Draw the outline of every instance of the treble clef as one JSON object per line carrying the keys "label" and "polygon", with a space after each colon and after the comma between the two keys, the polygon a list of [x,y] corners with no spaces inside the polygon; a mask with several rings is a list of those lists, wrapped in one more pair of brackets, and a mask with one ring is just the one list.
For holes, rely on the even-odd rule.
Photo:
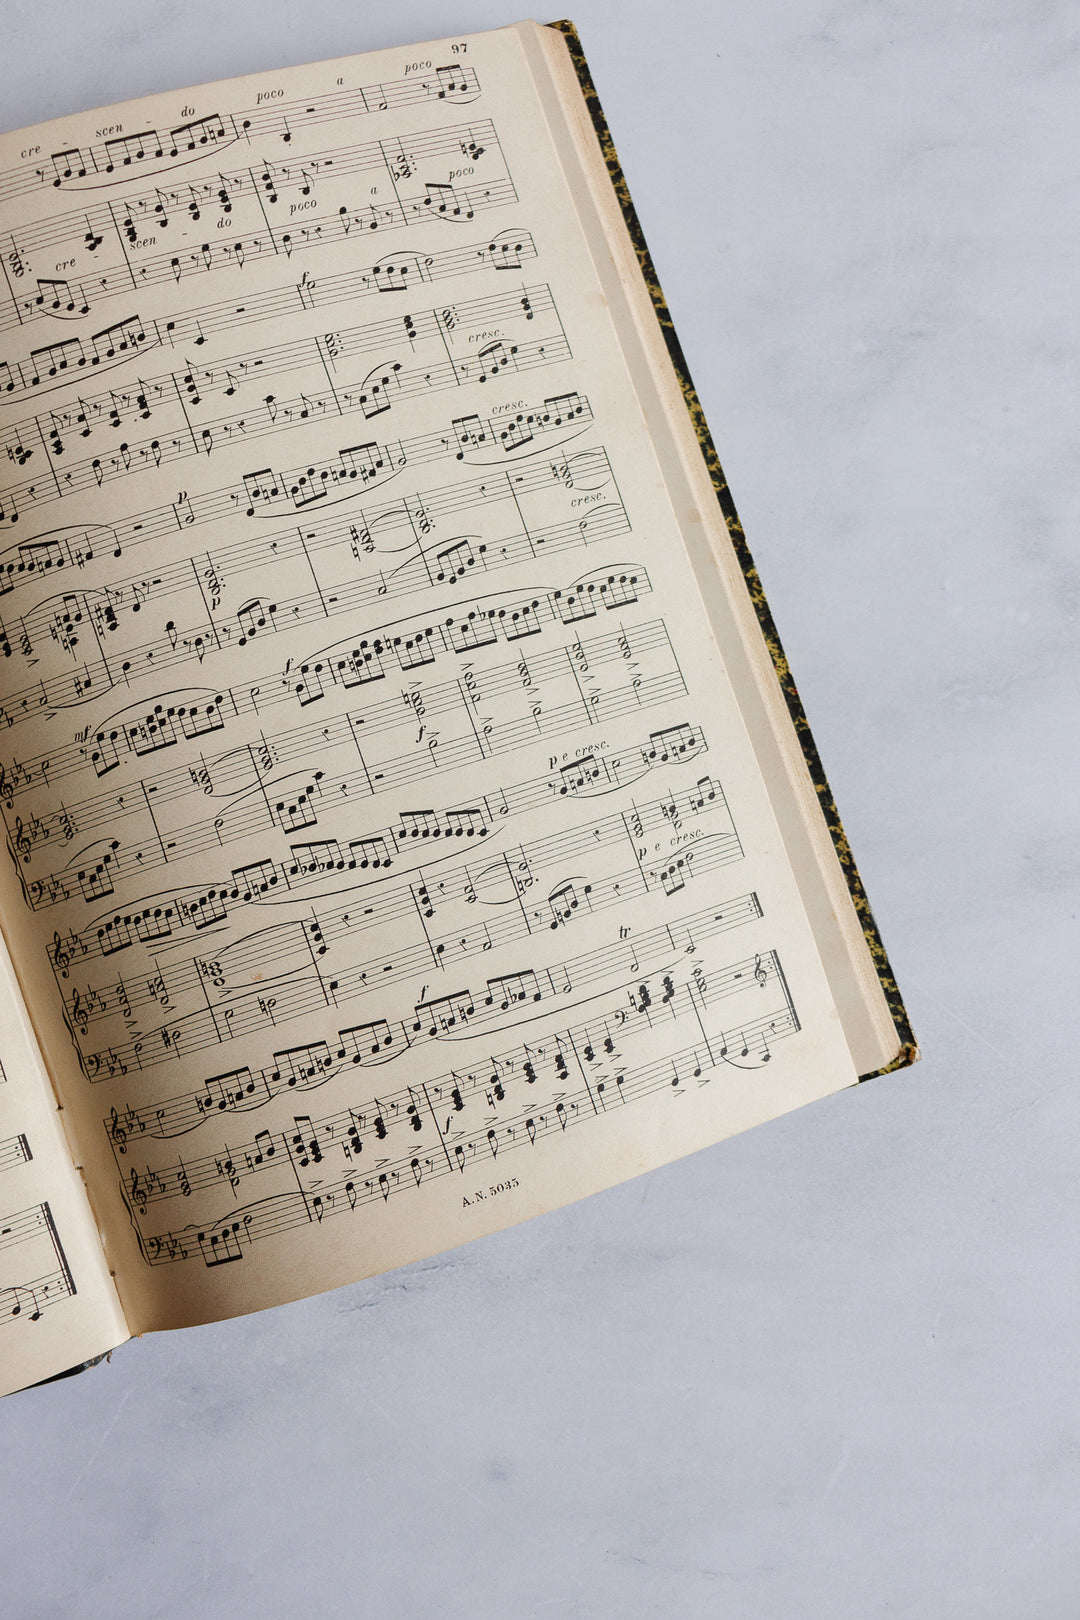
{"label": "treble clef", "polygon": [[89,1019],[89,1014],[87,1009],[83,1004],[80,992],[76,989],[73,993],[71,1005],[71,1015],[81,1034],[86,1035]]}
{"label": "treble clef", "polygon": [[127,1131],[121,1124],[117,1110],[114,1106],[110,1111],[110,1127],[109,1134],[118,1152],[121,1156],[126,1153]]}
{"label": "treble clef", "polygon": [[53,958],[54,964],[63,977],[67,977],[67,972],[70,962],[70,954],[66,949],[58,931],[54,931],[53,946]]}
{"label": "treble clef", "polygon": [[31,840],[27,834],[21,817],[17,816],[15,821],[14,844],[16,849],[21,856],[24,862],[28,863],[31,857],[30,853],[32,846]]}
{"label": "treble clef", "polygon": [[768,973],[762,963],[761,954],[756,954],[755,959],[754,976],[758,984],[761,988],[765,988],[768,981]]}

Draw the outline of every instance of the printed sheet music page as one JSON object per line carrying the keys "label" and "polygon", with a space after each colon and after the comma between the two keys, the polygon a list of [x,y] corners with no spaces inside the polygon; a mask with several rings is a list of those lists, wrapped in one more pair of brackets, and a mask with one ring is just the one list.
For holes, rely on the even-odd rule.
{"label": "printed sheet music page", "polygon": [[[77,1256],[100,1300],[102,1340],[117,1332],[112,1271],[131,1332],[220,1318],[359,1279],[563,1204],[854,1082],[855,1072],[745,728],[718,652],[628,362],[636,333],[616,319],[540,101],[522,27],[246,78],[65,119],[0,140],[3,361],[0,365],[0,787],[10,859],[0,880],[3,928],[106,1250],[95,1274],[80,1214],[67,1257],[46,1243],[0,1297],[0,1331],[30,1333],[35,1272],[56,1318]],[[2,1206],[27,1221],[60,1194],[14,1191]]]}

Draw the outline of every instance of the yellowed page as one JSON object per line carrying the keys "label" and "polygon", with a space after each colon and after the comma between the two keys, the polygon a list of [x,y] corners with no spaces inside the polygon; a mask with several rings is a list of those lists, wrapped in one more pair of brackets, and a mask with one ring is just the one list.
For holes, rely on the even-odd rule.
{"label": "yellowed page", "polygon": [[130,1324],[138,1330],[231,1315],[380,1271],[569,1201],[852,1083],[855,1074],[762,781],[706,617],[640,403],[532,82],[522,28],[230,82],[70,119],[0,142],[0,215],[8,277],[0,578],[7,649],[0,733],[4,814],[15,867],[3,900],[27,994],[70,1115]]}
{"label": "yellowed page", "polygon": [[66,1142],[51,1087],[27,1019],[6,951],[0,942],[0,1396],[55,1375],[114,1348],[128,1337],[115,1287],[105,1265],[92,1211]]}

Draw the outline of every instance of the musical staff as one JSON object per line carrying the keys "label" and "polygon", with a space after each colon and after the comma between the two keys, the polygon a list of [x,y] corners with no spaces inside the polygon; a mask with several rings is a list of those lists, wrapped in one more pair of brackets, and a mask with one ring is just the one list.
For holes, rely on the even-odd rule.
{"label": "musical staff", "polygon": [[[568,925],[577,909],[590,915],[618,903],[637,876],[646,892],[658,885],[669,895],[680,892],[691,874],[740,859],[742,851],[717,784],[705,777],[706,787],[638,805],[585,825],[492,854],[486,851],[476,864],[456,859],[453,849],[442,858],[450,864],[417,866],[407,881],[387,885],[380,880],[394,864],[390,842],[380,834],[356,842],[352,849],[374,878],[366,886],[350,886],[350,907],[311,905],[296,922],[265,923],[257,933],[239,938],[216,955],[213,983],[219,995],[254,976],[266,988],[296,971],[289,958],[309,964],[309,939],[317,942],[319,956],[324,958],[339,938],[394,922],[397,940],[416,930],[418,921],[436,959],[448,948],[426,926],[452,912],[456,904],[509,907],[512,920],[485,924],[484,945],[494,944],[493,927],[505,938]],[[113,982],[70,995],[66,1001],[69,1018],[80,1030],[122,1009],[126,1016],[139,1006],[169,1004],[175,1009],[187,991],[203,989],[206,957],[172,958],[149,984]],[[547,869],[577,858],[587,861],[625,841],[632,847],[638,868],[595,883],[554,887],[540,904],[523,898]],[[635,842],[685,818],[722,816],[728,827],[720,834],[707,830],[679,861],[655,867],[636,852]],[[178,903],[170,909],[179,922],[173,931],[168,907],[157,908],[142,931],[153,944],[182,935]],[[264,862],[236,874],[249,900],[257,898],[277,875],[272,863]],[[223,921],[228,914],[224,887],[214,892],[213,916]],[[109,932],[110,956],[124,944],[125,934],[117,928]],[[278,972],[265,968],[266,942],[272,941]],[[464,942],[451,936],[453,955],[465,954]],[[140,936],[125,938],[129,947]],[[678,883],[670,876],[678,868]]]}
{"label": "musical staff", "polygon": [[[379,1021],[400,1029],[402,1049],[459,1032],[503,1021],[520,1013],[519,1003],[539,1003],[576,993],[586,995],[595,981],[632,972],[651,956],[663,961],[682,952],[690,953],[715,934],[757,920],[763,914],[756,894],[747,894],[721,908],[708,910],[610,945],[599,960],[594,951],[541,970],[524,967],[486,982],[486,993],[475,998],[466,989],[416,1004],[405,1018]],[[284,1023],[313,1010],[326,1010],[328,1004],[323,986],[309,978],[301,986],[287,986],[260,1007],[258,993],[237,998],[232,1007],[233,1016],[222,1023],[197,1015],[174,1028],[165,1021],[150,1037],[86,1054],[82,1060],[88,1079],[97,1082],[158,1066],[249,1034],[252,1029],[276,1030]],[[369,969],[359,966],[337,987],[332,1005],[359,998],[382,981],[383,959]],[[460,957],[486,953],[482,939],[466,936]],[[428,955],[420,965],[421,973],[432,961]],[[521,938],[523,928],[510,938]]]}
{"label": "musical staff", "polygon": [[[300,1114],[280,1133],[265,1131],[237,1148],[159,1168],[127,1171],[124,1182],[126,1200],[140,1222],[150,1205],[199,1190],[231,1189],[234,1209],[214,1222],[139,1237],[152,1265],[200,1259],[209,1267],[243,1259],[250,1245],[297,1225],[319,1223],[334,1214],[387,1202],[391,1195],[415,1190],[435,1179],[493,1165],[499,1157],[622,1109],[666,1093],[673,1101],[713,1081],[726,1065],[761,1069],[770,1059],[773,1046],[799,1030],[778,961],[772,963],[782,998],[765,1012],[735,1027],[709,1029],[702,1022],[698,1041],[633,1066],[622,1063],[622,1046],[633,1044],[620,1029],[616,1044],[606,1019],[555,1035],[540,1048],[525,1047],[490,1062],[485,1070],[450,1074],[386,1098],[374,1097],[319,1120]],[[241,1188],[255,1175],[285,1182],[290,1188],[244,1204],[237,1203]],[[724,992],[688,988],[684,996],[699,1017],[730,989],[723,971],[716,977]],[[685,1014],[669,975],[662,993],[670,998],[672,1019]],[[535,1101],[522,1093],[541,1082]],[[114,1142],[123,1147],[128,1137],[114,1135]],[[111,1129],[123,1133],[118,1115]],[[510,1089],[510,1106],[501,1107]]]}
{"label": "musical staff", "polygon": [[[338,618],[356,611],[350,590],[326,591],[311,568],[316,589],[280,606],[266,597],[248,597],[238,609],[184,626],[168,621],[161,637],[133,646],[121,647],[127,658],[105,654],[106,635],[121,628],[114,610],[107,626],[87,594],[71,593],[24,618],[11,633],[0,623],[0,652],[10,659],[18,651],[32,666],[62,660],[64,653],[80,661],[76,673],[40,677],[34,687],[12,692],[6,714],[26,713],[36,699],[54,708],[69,707],[109,690],[187,663],[201,666],[216,653],[254,643],[313,622]],[[380,680],[393,671],[407,674],[449,656],[455,659],[501,643],[512,644],[544,633],[549,625],[572,627],[614,610],[632,607],[652,590],[645,570],[628,565],[528,596],[503,594],[475,599],[436,624],[395,621],[360,634],[367,680]],[[335,670],[332,659],[315,678],[309,663],[310,689],[365,684],[364,680],[349,680],[347,652]],[[90,661],[78,652],[86,623],[103,656]],[[197,600],[205,613],[207,598],[196,582]],[[143,619],[129,621],[141,628]]]}
{"label": "musical staff", "polygon": [[[421,224],[450,229],[468,225],[477,215],[518,201],[492,123],[484,121],[319,151],[297,160],[290,156],[101,202],[6,233],[0,240],[11,307],[0,310],[0,331],[50,318],[65,324],[95,316],[112,299],[225,272],[240,275],[247,264],[275,258],[290,261],[296,252],[348,248],[348,242]],[[65,253],[63,275],[56,274],[56,252]],[[455,163],[461,180],[443,178]]]}
{"label": "musical staff", "polygon": [[[439,310],[424,310],[285,344],[228,356],[209,364],[195,364],[119,388],[78,398],[76,405],[10,425],[0,446],[18,461],[18,444],[42,438],[56,462],[70,449],[73,436],[87,438],[107,429],[122,429],[127,421],[160,420],[162,410],[176,414],[178,401],[183,414],[178,418],[190,428],[195,407],[208,401],[246,395],[268,377],[289,377],[310,368],[325,375],[353,356],[406,345],[413,356],[423,347],[437,345],[440,351],[451,354],[451,346],[475,341],[475,334],[494,325],[551,317],[545,324],[562,334],[549,288],[545,285],[530,288],[523,285],[509,292],[456,303]],[[125,340],[132,345],[138,336],[132,329]],[[461,380],[471,380],[467,362]],[[378,414],[374,401],[369,401],[371,414]],[[488,368],[497,362],[488,354]]]}
{"label": "musical staff", "polygon": [[19,1134],[0,1142],[0,1173],[31,1161],[33,1157],[26,1134]]}
{"label": "musical staff", "polygon": [[229,114],[226,120],[217,114],[163,131],[149,130],[136,135],[51,153],[46,164],[32,163],[9,168],[0,174],[0,202],[46,186],[71,191],[100,188],[126,178],[122,171],[139,168],[143,172],[187,162],[192,153],[217,155],[228,146],[248,145],[261,139],[290,145],[295,131],[327,125],[336,127],[352,118],[435,101],[461,105],[479,98],[480,85],[473,68],[453,63],[428,72],[355,89],[343,89],[297,101],[274,98],[268,105],[251,107]]}
{"label": "musical staff", "polygon": [[[187,702],[174,701],[147,709],[135,704],[106,722],[106,726],[73,745],[23,759],[11,755],[9,765],[0,765],[0,799],[9,810],[17,797],[91,770],[99,780],[129,762],[198,738],[225,732],[232,718],[274,707],[275,703],[294,702],[302,709],[324,699],[335,688],[364,683],[349,678],[363,667],[373,671],[374,680],[385,676],[382,652],[369,649],[331,649],[300,664],[291,663],[267,684],[247,685],[215,693],[193,691]],[[504,548],[454,546],[454,575],[459,578],[474,557],[483,571],[511,565],[524,550],[535,551],[554,531],[532,530],[528,538],[508,539]],[[567,546],[625,532],[626,526],[621,510],[595,509],[587,534],[576,524],[573,537],[556,535],[551,553]],[[422,588],[430,572],[430,561],[424,556],[395,572],[400,588],[382,596],[406,596]],[[378,582],[369,581],[364,595],[358,586],[353,605],[363,607],[381,599]],[[450,567],[444,560],[437,577],[440,584],[451,578]],[[323,735],[318,726],[304,735]],[[279,740],[287,749],[290,732]],[[502,554],[516,548],[516,559]]]}
{"label": "musical staff", "polygon": [[[441,975],[470,958],[589,919],[658,891],[671,898],[686,886],[667,882],[670,866],[633,865],[551,885],[540,904],[524,898],[537,876],[561,857],[545,845],[513,849],[481,874],[465,869],[461,891],[448,897],[467,905],[482,898],[481,920],[454,918],[451,927],[430,926],[446,886],[444,879],[419,880],[405,891],[391,890],[366,906],[362,895],[346,909],[313,912],[309,919],[236,941],[232,947],[159,967],[145,990],[124,982],[68,997],[66,1011],[87,1076],[98,1079],[114,1065],[149,1067],[213,1044],[224,1044],[255,1031],[278,1028],[315,1010],[341,1007],[365,995],[431,971]],[[741,858],[736,836],[704,838],[694,852],[694,874],[699,878]],[[133,1034],[99,1050],[86,1051],[87,1037],[102,1039],[90,1026],[103,1018]],[[363,955],[369,932],[394,921],[401,925],[377,956]],[[470,893],[481,875],[497,886],[491,894]],[[275,949],[275,969],[264,967],[267,943]],[[139,1026],[139,1008],[147,1008],[147,1024]]]}
{"label": "musical staff", "polygon": [[[568,360],[571,353],[549,293],[533,288],[541,316],[548,316],[528,339],[495,340],[461,354],[455,352],[495,310],[501,330],[537,318],[527,288],[494,300],[477,300],[454,311],[433,312],[331,334],[298,344],[228,358],[212,368],[193,366],[75,401],[70,406],[0,429],[0,453],[20,470],[33,462],[35,475],[10,484],[5,495],[10,512],[34,510],[110,482],[195,457],[212,456],[222,448],[291,429],[305,423],[360,414],[368,422],[391,411],[403,401]],[[76,459],[70,453],[100,431],[136,433],[143,422],[151,422],[150,436],[100,446],[100,453]],[[376,366],[335,380],[339,367],[365,351],[387,350]],[[208,409],[239,393],[245,402],[240,409],[212,415]],[[282,374],[289,394],[261,393],[266,380]],[[438,343],[438,357],[427,361],[420,351]]]}
{"label": "musical staff", "polygon": [[[686,690],[662,623],[653,622],[628,635],[625,629],[586,644],[595,653],[582,680],[575,650],[561,648],[535,663],[546,690],[534,691],[535,674],[526,687],[518,662],[497,667],[486,679],[464,677],[430,689],[418,685],[325,732],[328,745],[339,743],[351,765],[338,773],[317,770],[304,778],[265,775],[277,763],[276,744],[228,758],[246,774],[250,763],[253,785],[236,793],[215,814],[175,824],[167,808],[170,785],[179,784],[181,811],[194,797],[182,774],[166,773],[160,782],[140,785],[135,794],[103,795],[81,808],[60,807],[54,819],[14,817],[7,839],[29,904],[36,910],[80,894],[87,902],[107,896],[130,870],[148,870],[258,833],[291,834],[377,796],[468,764],[508,755],[538,739],[551,739],[655,707]],[[78,815],[86,816],[85,832],[93,829],[93,816],[123,816],[135,813],[153,832],[137,843],[111,839],[93,869],[77,865],[53,868],[46,879],[25,869],[80,837]],[[360,735],[410,730],[410,718],[419,729],[410,749],[401,755],[376,755],[361,745]],[[195,786],[204,800],[218,791],[204,759]],[[293,815],[287,805],[299,790],[308,808]],[[93,843],[83,846],[76,863],[96,848]],[[636,667],[627,671],[626,647]],[[223,782],[233,773],[225,766]]]}
{"label": "musical staff", "polygon": [[[701,730],[681,722],[614,756],[585,755],[529,781],[503,787],[456,807],[402,811],[395,822],[357,839],[322,839],[291,845],[288,858],[278,861],[264,859],[232,870],[225,881],[191,890],[157,894],[141,909],[99,917],[82,930],[56,934],[48,952],[55,971],[66,980],[73,966],[94,958],[109,958],[140,944],[155,944],[202,931],[226,919],[231,909],[278,899],[314,887],[341,887],[341,873],[380,872],[417,859],[419,850],[452,851],[460,839],[482,841],[516,817],[556,803],[559,798],[592,799],[633,783],[672,760],[692,759],[708,747]],[[700,813],[707,805],[728,814],[720,783],[704,775],[685,796],[690,816]],[[664,800],[667,820],[674,825],[682,819],[675,798]]]}
{"label": "musical staff", "polygon": [[[311,571],[324,618],[327,602],[343,611],[389,604],[438,585],[454,585],[463,578],[509,567],[524,560],[586,546],[627,531],[629,526],[602,449],[497,474],[464,487],[448,486],[355,512],[355,521],[334,520],[189,556],[151,575],[113,581],[103,592],[74,590],[47,600],[17,620],[9,618],[3,630],[9,652],[40,661],[40,643],[52,641],[71,654],[92,631],[108,642],[138,614],[141,626],[147,607],[189,595],[214,624],[223,616],[230,621],[230,584],[255,568],[271,579],[275,570],[302,562]],[[436,535],[444,517],[466,512],[482,525],[499,517],[506,504],[512,506],[520,528],[488,541],[472,536]],[[407,534],[394,548],[406,558],[393,566],[340,584],[334,576],[381,545],[393,545],[399,530]],[[590,506],[588,515],[550,524],[530,523],[525,514],[532,505],[547,514],[572,506],[568,491],[582,486],[603,503]],[[18,791],[18,776],[0,779],[0,792]],[[312,559],[332,572],[324,585]],[[181,636],[161,632],[174,652]],[[194,626],[183,633],[192,640]]]}
{"label": "musical staff", "polygon": [[[239,1193],[242,1182],[284,1169],[325,1165],[320,1175],[332,1174],[334,1164],[363,1164],[395,1153],[447,1119],[451,1139],[467,1137],[478,1116],[481,1130],[499,1121],[505,1099],[528,1106],[535,1087],[551,1087],[561,1099],[575,1070],[598,1114],[644,1094],[641,1071],[629,1070],[624,1057],[672,1021],[695,1021],[732,994],[731,980],[723,974],[712,984],[701,966],[696,979],[680,968],[627,983],[617,998],[582,1023],[490,1057],[479,1067],[449,1070],[417,1087],[408,1085],[374,1096],[368,1095],[320,1118],[293,1114],[290,1125],[279,1131],[263,1130],[221,1151],[178,1158],[172,1163],[122,1168],[130,1207],[141,1220],[149,1205],[203,1191]],[[771,1060],[772,1046],[797,1031],[798,1023],[787,996],[742,1026],[722,1029],[664,1059],[672,1089],[687,1080],[707,1084],[721,1065],[759,1069]],[[198,1119],[175,1112],[152,1118],[129,1107],[111,1114],[108,1129],[119,1162],[142,1139],[168,1140],[196,1129],[208,1113],[218,1112],[228,1083],[218,1080],[200,1098]],[[241,1094],[238,1112],[263,1104]],[[458,1155],[454,1144],[455,1167],[464,1168],[467,1150]]]}
{"label": "musical staff", "polygon": [[328,308],[369,296],[408,294],[412,289],[491,268],[497,271],[519,270],[538,255],[530,232],[521,230],[497,232],[494,237],[468,246],[443,249],[432,254],[394,253],[363,270],[313,277],[304,272],[299,281],[262,293],[249,294],[241,304],[232,299],[143,321],[136,313],[83,337],[71,336],[34,348],[22,360],[0,361],[0,404],[16,404],[21,397],[47,393],[72,381],[76,372],[98,376],[154,349],[200,348],[218,334],[294,315],[297,311]]}
{"label": "musical staff", "polygon": [[[116,732],[94,733],[88,759],[98,780],[110,774],[126,751],[143,758],[225,730],[230,717],[262,713],[286,702],[305,710],[327,696],[375,687],[375,699],[333,722],[322,709],[304,726],[255,742],[260,754],[252,776],[242,751],[200,760],[199,788],[215,795],[253,782],[296,757],[298,749],[309,744],[317,751],[356,741],[358,727],[368,735],[411,728],[413,721],[465,712],[469,733],[482,756],[498,748],[494,716],[477,730],[474,712],[508,694],[521,697],[542,735],[578,701],[589,725],[612,693],[612,677],[597,691],[598,672],[612,663],[639,696],[644,688],[642,657],[670,652],[670,642],[660,620],[630,628],[625,611],[650,593],[645,571],[622,570],[572,587],[448,615],[440,622],[357,638],[358,646],[334,646],[299,668],[290,659],[282,669],[216,695],[210,703],[182,705],[183,714],[154,710]],[[130,812],[139,799],[111,790],[87,800],[67,801],[50,817],[7,816],[14,796],[6,793],[3,812],[20,859],[28,861],[36,845],[64,843],[92,827],[97,818]],[[575,627],[601,612],[619,612],[619,630],[553,646],[563,626]],[[190,766],[150,778],[158,805],[191,791]],[[59,780],[80,768],[80,755],[71,752],[37,766],[42,777]],[[425,674],[444,658],[454,658],[455,671],[449,680],[431,682]],[[492,648],[497,655],[510,646],[517,653],[510,661],[491,665],[477,655]],[[551,683],[571,704],[553,709]],[[543,637],[544,651],[526,652],[535,637]],[[13,760],[7,778],[14,783],[17,763]],[[437,734],[426,727],[416,742]],[[389,689],[408,676],[395,695]]]}
{"label": "musical staff", "polygon": [[37,1322],[46,1308],[75,1295],[77,1290],[47,1201],[0,1219],[0,1324],[20,1320]]}
{"label": "musical staff", "polygon": [[[0,568],[0,595],[6,580],[13,590],[17,584],[65,564],[80,568],[97,556],[118,558],[130,547],[224,517],[268,515],[279,509],[305,512],[324,501],[328,506],[393,479],[405,468],[450,458],[475,465],[508,460],[548,433],[562,442],[592,418],[588,402],[575,392],[546,398],[539,408],[526,407],[502,419],[483,418],[476,412],[453,420],[446,430],[390,442],[367,441],[340,449],[334,456],[276,473],[272,467],[250,473],[239,484],[212,491],[196,499],[183,492],[177,500],[125,523],[95,525],[74,543],[47,535],[16,547],[16,559]],[[17,524],[22,510],[10,486],[0,493],[0,524]],[[41,499],[53,500],[44,484]]]}

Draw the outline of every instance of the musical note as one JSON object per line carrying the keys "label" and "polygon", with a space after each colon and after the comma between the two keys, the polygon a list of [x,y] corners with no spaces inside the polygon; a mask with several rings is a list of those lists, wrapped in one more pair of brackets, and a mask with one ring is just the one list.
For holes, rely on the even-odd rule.
{"label": "musical note", "polygon": [[43,1202],[0,1219],[0,1252],[3,1256],[3,1273],[11,1280],[5,1285],[0,1279],[0,1324],[20,1320],[37,1322],[46,1308],[76,1295],[76,1285],[64,1251],[49,1203]]}

